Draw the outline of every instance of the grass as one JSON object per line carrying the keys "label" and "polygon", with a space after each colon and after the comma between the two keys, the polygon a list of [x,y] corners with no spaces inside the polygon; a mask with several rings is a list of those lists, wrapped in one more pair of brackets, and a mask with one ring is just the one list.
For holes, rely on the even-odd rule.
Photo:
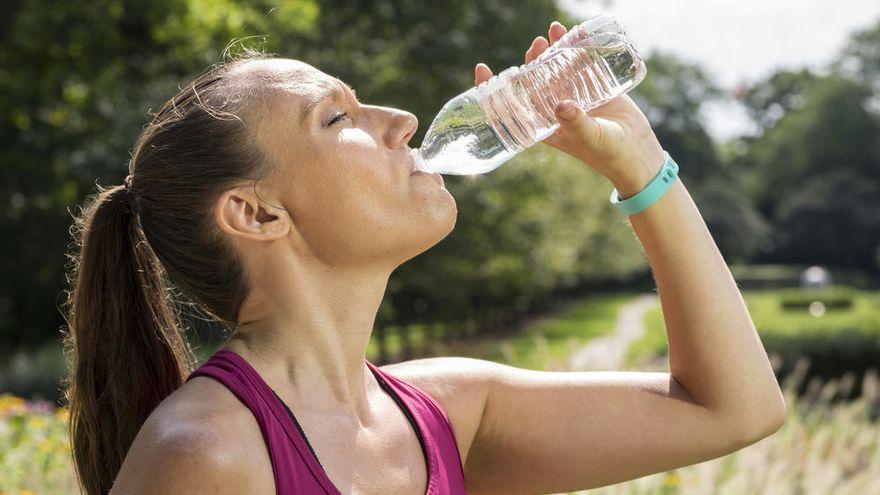
{"label": "grass", "polygon": [[746,294],[746,302],[758,330],[766,329],[787,334],[797,334],[807,331],[824,331],[831,332],[841,329],[857,329],[880,334],[880,292],[854,291],[852,308],[842,309],[829,309],[820,317],[812,316],[808,310],[782,310],[778,291],[759,291]]}
{"label": "grass", "polygon": [[496,361],[522,368],[546,370],[567,370],[566,360],[573,351],[591,339],[613,331],[618,311],[621,307],[635,297],[635,293],[594,294],[585,299],[572,303],[557,313],[534,320],[514,335],[499,337],[486,337],[457,341],[450,344],[440,344],[434,349],[433,355],[449,355],[471,357]]}
{"label": "grass", "polygon": [[[829,309],[821,316],[813,316],[808,309],[786,310],[782,308],[783,291],[776,290],[744,291],[744,297],[751,316],[760,335],[767,335],[772,332],[781,336],[796,337],[800,335],[821,333],[831,340],[845,332],[860,332],[877,335],[880,339],[880,292],[870,291],[854,291],[853,304],[850,308],[836,309]],[[660,305],[645,314],[646,331],[643,337],[632,344],[627,358],[630,366],[635,366],[647,359],[666,355],[668,348],[665,325]]]}

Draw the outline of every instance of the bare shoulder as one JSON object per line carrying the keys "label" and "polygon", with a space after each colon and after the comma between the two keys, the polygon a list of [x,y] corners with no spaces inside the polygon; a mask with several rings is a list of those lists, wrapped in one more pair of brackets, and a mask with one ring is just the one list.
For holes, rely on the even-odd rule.
{"label": "bare shoulder", "polygon": [[207,377],[196,377],[185,384],[162,402],[148,417],[131,446],[114,484],[112,493],[140,494],[145,493],[271,493],[275,491],[271,464],[259,427],[250,411],[221,384]]}
{"label": "bare shoulder", "polygon": [[436,400],[445,411],[453,427],[462,463],[465,463],[474,437],[479,427],[490,388],[492,384],[503,372],[505,365],[490,361],[465,357],[433,357],[418,359],[385,365],[380,367],[384,371],[418,388]]}

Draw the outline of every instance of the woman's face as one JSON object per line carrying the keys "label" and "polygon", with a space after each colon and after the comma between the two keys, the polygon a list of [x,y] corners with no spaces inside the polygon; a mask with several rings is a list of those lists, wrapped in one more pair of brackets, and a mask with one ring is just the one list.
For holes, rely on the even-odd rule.
{"label": "woman's face", "polygon": [[[257,106],[253,132],[258,145],[273,166],[271,175],[258,183],[258,191],[268,188],[277,194],[276,204],[284,207],[291,221],[291,234],[300,236],[313,255],[330,264],[402,263],[442,240],[454,228],[457,212],[456,204],[439,174],[415,174],[408,144],[419,123],[413,114],[397,109],[361,103],[345,83],[302,62],[286,59],[250,61],[240,69],[245,77],[257,77],[257,84],[265,96]],[[277,214],[271,206],[264,206],[269,214]]]}

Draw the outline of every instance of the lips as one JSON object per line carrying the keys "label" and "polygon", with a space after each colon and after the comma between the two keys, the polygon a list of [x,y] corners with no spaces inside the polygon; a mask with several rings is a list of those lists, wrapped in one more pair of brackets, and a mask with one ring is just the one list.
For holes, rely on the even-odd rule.
{"label": "lips", "polygon": [[433,172],[428,172],[417,170],[411,174],[411,176],[422,175],[430,177],[441,186],[444,186],[445,184],[442,177],[439,173]]}
{"label": "lips", "polygon": [[408,162],[410,174],[410,176],[419,175],[424,175],[432,177],[440,186],[445,186],[444,180],[440,174],[435,172],[429,172],[418,169],[415,165],[415,161],[410,151],[408,154],[409,158]]}

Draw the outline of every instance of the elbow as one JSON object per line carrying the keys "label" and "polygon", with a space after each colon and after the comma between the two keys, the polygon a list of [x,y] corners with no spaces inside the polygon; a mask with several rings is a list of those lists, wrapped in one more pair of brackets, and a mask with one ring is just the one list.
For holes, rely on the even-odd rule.
{"label": "elbow", "polygon": [[775,418],[775,422],[772,423],[770,432],[767,434],[769,435],[781,429],[785,422],[786,418],[788,414],[788,410],[787,405],[784,398],[780,397]]}
{"label": "elbow", "polygon": [[759,413],[760,420],[751,421],[748,426],[740,429],[739,439],[743,445],[749,445],[770,436],[780,430],[784,424],[787,416],[787,407],[783,398],[777,403],[763,408]]}
{"label": "elbow", "polygon": [[777,396],[772,406],[768,406],[768,418],[770,419],[768,428],[767,437],[780,429],[784,425],[788,412],[787,405],[783,394],[780,388],[776,387],[775,390]]}

